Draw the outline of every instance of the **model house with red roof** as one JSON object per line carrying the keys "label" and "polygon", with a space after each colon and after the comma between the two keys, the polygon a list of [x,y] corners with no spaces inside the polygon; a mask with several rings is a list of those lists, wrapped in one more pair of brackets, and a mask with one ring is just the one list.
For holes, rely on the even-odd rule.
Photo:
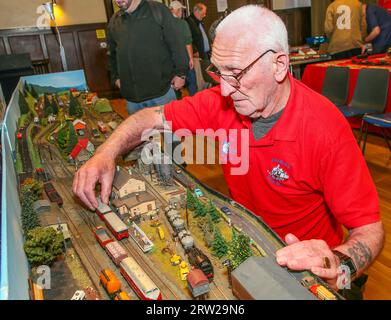
{"label": "model house with red roof", "polygon": [[93,154],[95,150],[94,146],[87,138],[85,139],[80,139],[75,147],[72,151],[69,156],[71,161],[73,161],[77,164],[80,164],[86,162]]}

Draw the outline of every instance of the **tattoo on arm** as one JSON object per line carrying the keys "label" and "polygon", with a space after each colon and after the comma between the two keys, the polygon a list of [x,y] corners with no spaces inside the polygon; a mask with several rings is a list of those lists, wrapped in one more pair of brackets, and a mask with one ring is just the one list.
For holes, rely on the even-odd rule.
{"label": "tattoo on arm", "polygon": [[373,259],[372,253],[370,249],[365,243],[358,241],[354,243],[353,247],[349,248],[348,251],[349,256],[353,259],[358,269],[363,269],[367,267],[367,265],[371,263]]}
{"label": "tattoo on arm", "polygon": [[155,111],[157,114],[162,115],[163,115],[164,109],[164,105],[161,106],[157,109]]}

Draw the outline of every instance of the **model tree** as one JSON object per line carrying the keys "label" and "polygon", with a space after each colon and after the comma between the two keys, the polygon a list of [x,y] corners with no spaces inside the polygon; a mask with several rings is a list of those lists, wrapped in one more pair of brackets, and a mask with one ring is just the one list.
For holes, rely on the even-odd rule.
{"label": "model tree", "polygon": [[191,210],[194,210],[195,208],[195,198],[193,194],[190,190],[191,189],[187,189],[187,204],[186,202],[187,207]]}
{"label": "model tree", "polygon": [[232,241],[229,244],[229,257],[232,261],[233,265],[233,269],[235,269],[248,258],[252,256],[253,254],[250,247],[250,239],[246,234],[240,233],[238,235],[234,229],[232,229],[233,231]]}
{"label": "model tree", "polygon": [[69,114],[70,116],[81,117],[83,114],[79,101],[73,96],[72,92],[70,92],[69,97]]}
{"label": "model tree", "polygon": [[37,214],[33,208],[34,198],[30,191],[23,190],[22,193],[21,203],[22,211],[21,215],[22,227],[25,235],[31,230],[35,228],[40,226],[40,223]]}
{"label": "model tree", "polygon": [[64,110],[63,108],[59,108],[57,120],[59,121],[61,125],[65,122],[65,115]]}
{"label": "model tree", "polygon": [[195,198],[195,202],[194,217],[205,217],[207,213],[205,206],[202,203],[198,198]]}
{"label": "model tree", "polygon": [[25,97],[21,91],[19,91],[19,103],[20,111],[21,115],[26,114],[30,111],[28,104]]}
{"label": "model tree", "polygon": [[52,111],[53,109],[53,114],[57,114],[56,115],[58,114],[58,109],[57,100],[55,99],[55,95],[52,95],[51,103]]}
{"label": "model tree", "polygon": [[214,223],[218,223],[220,220],[220,216],[215,206],[210,199],[208,203],[207,209],[206,209],[208,214],[211,218],[213,222]]}
{"label": "model tree", "polygon": [[45,117],[47,117],[52,114],[53,114],[53,109],[50,102],[49,101],[48,96],[46,95],[44,95],[44,113]]}
{"label": "model tree", "polygon": [[21,186],[21,190],[22,194],[29,194],[33,197],[33,201],[35,201],[41,198],[43,190],[43,183],[32,178],[27,178],[22,182]]}
{"label": "model tree", "polygon": [[31,84],[29,85],[26,84],[26,88],[28,88],[28,90],[32,97],[35,97],[33,98],[38,99],[39,96],[36,90],[35,89],[34,85]]}
{"label": "model tree", "polygon": [[69,126],[66,126],[66,127],[60,130],[57,137],[57,141],[60,148],[60,149],[65,150],[68,144],[69,136]]}
{"label": "model tree", "polygon": [[53,228],[50,227],[46,228],[36,228],[28,232],[27,239],[24,245],[24,249],[27,257],[32,266],[47,265],[51,265],[55,260],[58,256],[64,252],[64,248],[63,243],[64,239],[62,233],[57,233]]}
{"label": "model tree", "polygon": [[66,151],[69,155],[75,147],[77,145],[78,141],[77,135],[73,125],[70,121],[69,124],[69,131],[68,129],[69,135],[66,150]]}
{"label": "model tree", "polygon": [[214,239],[212,243],[212,250],[215,256],[219,257],[217,258],[221,258],[224,256],[228,253],[228,246],[227,242],[222,235],[219,229],[219,228],[216,227],[214,233]]}

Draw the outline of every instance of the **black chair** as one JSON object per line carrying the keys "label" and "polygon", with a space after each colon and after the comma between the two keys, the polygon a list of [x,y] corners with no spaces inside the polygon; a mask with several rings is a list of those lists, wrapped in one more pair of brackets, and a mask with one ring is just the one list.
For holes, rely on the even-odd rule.
{"label": "black chair", "polygon": [[345,105],[348,99],[349,85],[349,78],[350,72],[348,67],[337,67],[331,66],[326,69],[326,74],[322,90],[322,94],[326,97],[336,105],[338,106]]}
{"label": "black chair", "polygon": [[362,123],[360,133],[360,137],[359,144],[361,145],[362,136],[364,130],[365,132],[364,137],[364,141],[362,149],[363,154],[365,153],[365,149],[366,145],[368,130],[368,125],[372,125],[380,128],[383,136],[385,140],[390,151],[391,151],[391,146],[390,142],[391,138],[391,113],[384,113],[382,114],[372,114],[364,115],[362,119]]}
{"label": "black chair", "polygon": [[388,70],[384,69],[368,68],[360,69],[352,100],[348,106],[338,106],[339,110],[343,113],[346,118],[353,117],[361,117],[368,113],[383,113],[385,109],[387,100],[389,80],[390,75]]}

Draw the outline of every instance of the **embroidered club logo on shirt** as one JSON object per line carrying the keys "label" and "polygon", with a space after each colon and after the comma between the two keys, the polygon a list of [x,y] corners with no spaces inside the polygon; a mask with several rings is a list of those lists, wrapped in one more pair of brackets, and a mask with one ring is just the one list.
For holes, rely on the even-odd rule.
{"label": "embroidered club logo on shirt", "polygon": [[[277,185],[281,186],[283,182],[287,181],[290,177],[287,171],[291,166],[283,161],[278,159],[273,159],[272,162],[274,166],[271,170],[267,170],[269,180],[273,183]],[[274,164],[277,163],[277,165]]]}

